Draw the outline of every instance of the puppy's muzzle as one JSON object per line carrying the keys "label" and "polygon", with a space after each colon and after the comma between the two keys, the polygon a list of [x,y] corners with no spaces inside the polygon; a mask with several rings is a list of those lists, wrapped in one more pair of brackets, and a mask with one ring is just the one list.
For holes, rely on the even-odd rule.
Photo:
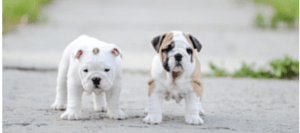
{"label": "puppy's muzzle", "polygon": [[182,57],[182,55],[178,53],[179,54],[175,54],[174,56],[176,63],[175,65],[178,67],[182,67],[181,63],[183,55]]}
{"label": "puppy's muzzle", "polygon": [[179,62],[180,61],[181,61],[183,56],[182,55],[178,53],[179,54],[174,55],[175,60]]}
{"label": "puppy's muzzle", "polygon": [[93,83],[95,86],[95,88],[99,88],[100,83],[101,79],[102,78],[97,77],[93,77],[95,78],[92,78]]}

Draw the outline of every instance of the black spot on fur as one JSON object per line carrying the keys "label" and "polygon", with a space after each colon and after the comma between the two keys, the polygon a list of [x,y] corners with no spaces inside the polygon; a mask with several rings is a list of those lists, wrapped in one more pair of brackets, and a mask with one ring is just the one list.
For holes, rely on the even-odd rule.
{"label": "black spot on fur", "polygon": [[189,55],[191,55],[193,51],[191,48],[187,48],[187,50],[186,50]]}
{"label": "black spot on fur", "polygon": [[192,53],[193,55],[193,50],[191,48],[187,48],[186,52],[187,50],[187,52],[191,57],[191,62],[193,62],[193,58]]}
{"label": "black spot on fur", "polygon": [[174,42],[173,42],[169,44],[167,48],[163,49],[162,48],[162,52],[165,52],[166,53],[170,51],[174,48]]}
{"label": "black spot on fur", "polygon": [[168,61],[169,59],[168,56],[163,64],[164,69],[168,72],[170,71],[170,66],[169,68]]}

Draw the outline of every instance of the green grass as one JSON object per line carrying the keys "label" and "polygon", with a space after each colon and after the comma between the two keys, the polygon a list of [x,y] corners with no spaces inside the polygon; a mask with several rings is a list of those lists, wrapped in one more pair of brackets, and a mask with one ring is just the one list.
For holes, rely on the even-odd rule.
{"label": "green grass", "polygon": [[[277,28],[277,24],[281,21],[287,23],[289,28],[293,28],[298,20],[299,16],[299,0],[253,0],[254,2],[264,4],[271,5],[275,10],[275,12],[270,21],[271,21],[271,25],[270,27],[274,29]],[[258,27],[261,27],[261,21],[256,21],[259,20],[263,16],[257,15],[255,22]],[[262,24],[265,25],[265,24],[266,23]]]}
{"label": "green grass", "polygon": [[16,27],[20,22],[21,18],[26,15],[27,15],[28,19],[28,22],[31,23],[36,22],[38,17],[40,13],[42,3],[43,4],[48,3],[52,0],[4,0],[2,1],[3,7],[2,6],[3,14],[3,26],[2,33],[4,34]]}
{"label": "green grass", "polygon": [[261,78],[265,78],[269,79],[270,78],[283,79],[287,78],[288,79],[294,79],[299,77],[299,61],[297,60],[295,60],[287,56],[286,56],[282,59],[275,59],[269,62],[269,64],[272,69],[270,70],[261,67],[257,70],[254,70],[255,65],[254,63],[250,64],[243,63],[241,68],[240,69],[235,71],[231,74],[226,73],[225,69],[219,68],[218,68],[212,63],[209,64],[211,69],[212,69],[213,73],[211,74],[205,75],[208,76],[228,76],[228,75],[232,77],[242,77]]}
{"label": "green grass", "polygon": [[255,21],[256,26],[260,28],[266,28],[266,23],[264,17],[260,12],[259,14],[257,14]]}
{"label": "green grass", "polygon": [[264,68],[260,68],[256,71],[253,69],[255,65],[255,64],[248,65],[245,63],[243,63],[241,69],[234,72],[231,76],[234,77],[244,77],[261,78],[273,78],[272,72]]}
{"label": "green grass", "polygon": [[299,62],[298,60],[294,60],[287,56],[285,56],[284,59],[276,59],[270,62],[270,65],[273,69],[274,70],[273,75],[275,78],[294,78],[299,76]]}
{"label": "green grass", "polygon": [[219,68],[211,62],[209,62],[209,65],[213,72],[209,74],[205,74],[204,76],[219,76],[217,77],[224,76],[228,76],[228,75],[225,69]]}

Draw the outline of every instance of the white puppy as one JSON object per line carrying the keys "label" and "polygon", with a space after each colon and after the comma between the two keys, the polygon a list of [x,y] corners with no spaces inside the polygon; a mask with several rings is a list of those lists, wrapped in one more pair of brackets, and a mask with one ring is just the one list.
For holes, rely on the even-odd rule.
{"label": "white puppy", "polygon": [[110,118],[115,119],[124,119],[128,117],[127,114],[122,111],[119,106],[119,97],[121,90],[121,86],[122,70],[120,61],[116,56],[122,55],[120,49],[116,45],[103,42],[91,37],[85,35],[81,35],[68,45],[63,52],[63,56],[60,62],[58,73],[57,82],[56,93],[56,98],[55,102],[51,106],[51,108],[57,110],[62,110],[66,109],[66,111],[61,115],[61,119],[75,120],[80,119],[81,115],[81,101],[83,90],[88,94],[93,93],[94,99],[94,109],[97,111],[106,111],[106,100],[107,102],[107,114]]}
{"label": "white puppy", "polygon": [[201,99],[203,90],[202,81],[202,75],[200,69],[200,63],[196,55],[195,49],[199,52],[202,46],[196,38],[189,34],[178,31],[173,31],[157,36],[152,40],[152,44],[154,48],[158,54],[154,58],[152,64],[150,81],[148,82],[149,88],[148,92],[149,100],[149,108],[144,111],[147,115],[143,120],[144,123],[155,124],[161,123],[162,119],[162,105],[163,99],[169,100],[170,98],[175,99],[178,104],[184,97],[186,105],[185,114],[185,119],[186,123],[198,125],[204,123],[202,119],[199,115],[204,113],[204,112],[201,106]]}

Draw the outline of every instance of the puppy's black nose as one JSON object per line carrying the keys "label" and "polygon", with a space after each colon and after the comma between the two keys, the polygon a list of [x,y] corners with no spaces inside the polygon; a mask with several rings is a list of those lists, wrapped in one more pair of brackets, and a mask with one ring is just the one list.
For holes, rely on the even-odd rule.
{"label": "puppy's black nose", "polygon": [[94,77],[93,79],[92,77],[92,80],[95,85],[99,85],[101,80],[102,79],[98,77]]}
{"label": "puppy's black nose", "polygon": [[181,61],[182,59],[182,55],[178,53],[179,54],[177,54],[174,56],[176,61]]}

